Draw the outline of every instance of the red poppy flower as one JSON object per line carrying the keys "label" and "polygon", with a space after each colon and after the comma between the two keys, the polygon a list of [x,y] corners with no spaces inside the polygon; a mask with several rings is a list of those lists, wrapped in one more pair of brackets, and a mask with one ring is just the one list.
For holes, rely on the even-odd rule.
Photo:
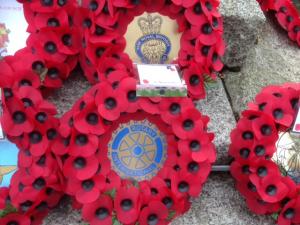
{"label": "red poppy flower", "polygon": [[209,21],[211,22],[216,18],[221,18],[221,14],[219,13],[217,9],[218,9],[220,2],[218,1],[213,0],[210,0],[206,1],[200,1],[202,10],[205,15],[207,16]]}
{"label": "red poppy flower", "polygon": [[289,36],[291,40],[297,41],[298,45],[300,45],[300,19],[298,18],[291,22],[288,26],[288,36]]}
{"label": "red poppy flower", "polygon": [[260,180],[261,179],[267,176],[277,176],[277,177],[281,175],[277,165],[272,162],[268,160],[261,159],[259,160],[258,160],[251,162],[250,169],[251,172],[250,179],[253,183],[258,183]]}
{"label": "red poppy flower", "polygon": [[243,160],[245,161],[234,161],[231,165],[230,171],[232,176],[239,182],[244,182],[245,184],[248,180],[249,182],[249,176],[251,173],[250,169],[250,165],[251,165],[249,161]]}
{"label": "red poppy flower", "polygon": [[13,100],[7,101],[6,102],[6,107],[11,111],[7,111],[4,109],[3,117],[2,115],[1,120],[2,127],[6,134],[12,136],[19,136],[23,134],[24,133],[28,133],[32,131],[34,127],[33,118],[32,118],[27,114],[22,102],[19,100],[15,98],[11,99]]}
{"label": "red poppy flower", "polygon": [[192,96],[190,97],[200,98],[204,98],[205,96],[204,79],[203,74],[204,76],[204,72],[202,68],[197,64],[196,63],[192,63],[189,68],[188,68],[183,71],[183,75],[187,85],[189,94]]}
{"label": "red poppy flower", "polygon": [[73,55],[78,54],[82,45],[82,41],[80,33],[80,30],[77,28],[60,27],[55,29],[55,32],[59,40],[58,44],[57,42],[58,48],[60,53],[68,55]]}
{"label": "red poppy flower", "polygon": [[178,161],[178,164],[182,172],[191,175],[202,183],[206,180],[211,170],[211,164],[209,161],[199,162],[194,161],[191,156],[192,155],[181,155]]}
{"label": "red poppy flower", "polygon": [[60,45],[60,41],[58,36],[52,29],[48,28],[42,28],[38,34],[31,34],[27,40],[27,46],[36,50],[39,55],[43,58],[47,58],[48,59],[55,62],[62,62],[65,60],[67,56],[63,53],[59,47]]}
{"label": "red poppy flower", "polygon": [[96,107],[94,103],[87,105],[84,109],[75,115],[74,120],[74,125],[77,130],[82,133],[89,134],[101,135],[102,134],[107,130],[107,127],[105,126],[103,121],[98,112]]}
{"label": "red poppy flower", "polygon": [[208,134],[201,132],[203,133],[194,133],[189,139],[185,140],[179,140],[178,145],[179,152],[184,155],[188,155],[191,154],[192,159],[196,161],[197,162],[203,162],[207,160],[210,162],[214,162],[216,158],[216,153],[214,145],[210,142],[213,140],[214,136],[210,134]]}
{"label": "red poppy flower", "polygon": [[126,66],[116,58],[112,57],[105,57],[100,63],[97,72],[98,72],[98,76],[100,81],[104,81],[108,79],[111,74],[112,73],[118,71],[128,72],[125,70],[127,70]]}
{"label": "red poppy flower", "polygon": [[283,225],[288,225],[300,223],[300,198],[298,197],[288,202],[281,211],[281,212],[278,218],[278,224]]}
{"label": "red poppy flower", "polygon": [[280,208],[280,204],[278,203],[272,203],[266,202],[262,200],[259,198],[248,198],[247,197],[246,202],[250,210],[255,213],[260,215],[274,213],[278,212],[278,211]]}
{"label": "red poppy flower", "polygon": [[99,197],[101,193],[105,186],[105,178],[101,175],[97,175],[89,179],[81,181],[78,180],[73,178],[69,179],[68,183],[67,184],[66,191],[68,194],[75,195],[76,199],[79,203],[86,204],[95,202]]}
{"label": "red poppy flower", "polygon": [[182,197],[187,197],[188,195],[194,197],[200,196],[199,195],[202,190],[202,186],[201,183],[204,182],[199,179],[195,179],[195,178],[192,174],[188,174],[187,172],[179,170],[178,175],[171,184],[171,189],[177,196]]}
{"label": "red poppy flower", "polygon": [[121,90],[123,91],[127,99],[128,105],[128,107],[126,111],[129,113],[135,113],[139,108],[139,100],[137,96],[136,95],[136,86],[137,82],[136,79],[129,77],[121,80],[120,85],[119,85]]}
{"label": "red poppy flower", "polygon": [[[122,182],[120,177],[117,173],[112,170],[110,170],[111,171],[107,171],[109,172],[106,176],[106,183],[105,190],[103,191],[107,192],[105,191],[110,191],[114,189],[117,189],[121,187],[121,182]],[[110,160],[106,159],[105,159],[104,163],[106,163]],[[107,169],[109,170],[110,167]],[[101,169],[102,171],[102,166]]]}
{"label": "red poppy flower", "polygon": [[43,79],[43,84],[45,87],[54,88],[58,88],[62,86],[63,82],[63,80],[67,79],[70,73],[70,69],[69,65],[64,63],[65,64],[55,62],[51,62],[47,61],[46,64],[47,69],[44,80]]}
{"label": "red poppy flower", "polygon": [[192,109],[188,109],[183,112],[182,113],[178,118],[177,120],[172,123],[172,128],[175,135],[182,139],[193,138],[193,134],[196,133],[200,133],[203,131],[204,125],[202,121],[202,117],[201,113],[197,110],[193,108]]}
{"label": "red poppy flower", "polygon": [[77,156],[88,157],[94,154],[97,150],[99,141],[97,136],[92,134],[85,134],[74,131],[73,131],[71,136],[69,148],[69,154],[72,156]]}
{"label": "red poppy flower", "polygon": [[106,119],[112,121],[118,119],[120,115],[120,113],[126,111],[127,107],[128,107],[128,103],[122,91],[118,88],[114,90],[107,82],[102,82],[102,83],[98,85],[99,91],[96,96],[95,99],[98,105],[98,111],[101,116]]}
{"label": "red poppy flower", "polygon": [[88,221],[90,225],[97,225],[101,224],[106,225],[111,225],[112,223],[112,219],[113,203],[111,198],[105,195],[101,195],[98,200],[94,202],[89,204],[85,204],[83,207],[82,214],[84,220]]}
{"label": "red poppy flower", "polygon": [[32,159],[32,163],[29,167],[28,165],[28,170],[30,174],[34,174],[36,176],[48,177],[52,174],[56,172],[58,169],[57,163],[55,158],[53,157],[51,153],[46,153],[46,154],[39,157],[35,157]]}
{"label": "red poppy flower", "polygon": [[140,224],[151,224],[164,225],[168,224],[167,220],[168,214],[168,210],[166,206],[162,203],[158,201],[151,201],[148,205],[147,207],[143,208],[140,214],[139,221]]}
{"label": "red poppy flower", "polygon": [[36,28],[37,29],[39,29],[47,27],[66,27],[69,25],[68,16],[67,12],[64,10],[58,10],[60,11],[56,11],[49,13],[37,13],[34,18],[34,21],[33,21]]}
{"label": "red poppy flower", "polygon": [[209,45],[210,46],[216,44],[220,36],[220,32],[215,30],[208,20],[206,16],[202,14],[202,15],[199,16],[198,21],[196,24],[191,26],[191,32],[193,36],[199,37],[200,41],[205,45]]}
{"label": "red poppy flower", "polygon": [[270,203],[274,203],[282,200],[288,193],[288,188],[286,184],[282,182],[282,181],[280,177],[280,176],[273,175],[275,176],[267,176],[261,179],[261,181],[255,184],[257,188],[258,192],[262,199],[263,200]]}
{"label": "red poppy flower", "polygon": [[169,124],[172,124],[173,121],[177,119],[181,112],[185,111],[186,109],[194,107],[194,105],[192,101],[190,99],[186,98],[164,98],[160,101],[159,106],[160,110],[162,111],[161,116],[162,120]]}
{"label": "red poppy flower", "polygon": [[114,205],[117,215],[117,217],[120,222],[124,224],[131,224],[135,222],[138,219],[140,207],[140,202],[139,193],[140,193],[138,189],[134,187],[124,188],[126,187],[121,187],[121,188],[117,190],[116,196],[114,200]]}
{"label": "red poppy flower", "polygon": [[70,177],[75,178],[79,180],[86,180],[90,178],[95,175],[99,167],[99,163],[96,157],[95,156],[85,157],[74,157],[70,156],[66,161],[63,168],[63,172],[65,176],[66,177]]}
{"label": "red poppy flower", "polygon": [[3,218],[0,218],[0,224],[7,225],[15,224],[22,225],[31,225],[31,221],[29,217],[28,216],[16,213],[12,213],[10,214],[9,214]]}

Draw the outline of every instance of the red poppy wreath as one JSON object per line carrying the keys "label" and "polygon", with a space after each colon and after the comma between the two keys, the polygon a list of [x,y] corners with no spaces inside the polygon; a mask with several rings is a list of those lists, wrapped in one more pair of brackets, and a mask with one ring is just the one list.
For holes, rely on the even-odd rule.
{"label": "red poppy wreath", "polygon": [[[203,72],[212,72],[223,67],[218,57],[223,54],[224,46],[222,39],[222,20],[216,9],[218,1],[132,1],[122,0],[108,1],[104,0],[82,1],[83,6],[79,7],[76,1],[57,0],[21,1],[24,5],[24,9],[30,35],[27,41],[27,47],[0,61],[0,85],[2,89],[3,111],[1,122],[8,139],[19,147],[18,164],[18,171],[14,174],[9,188],[0,188],[0,209],[5,209],[1,214],[0,224],[10,225],[15,224],[26,225],[40,224],[51,208],[55,207],[65,192],[73,197],[75,206],[83,209],[83,218],[92,224],[109,224],[117,220],[124,224],[167,224],[175,217],[187,211],[190,205],[189,198],[198,195],[216,157],[214,147],[212,143],[213,135],[206,132],[208,117],[202,116],[189,98],[136,98],[136,83],[131,60],[123,51],[125,46],[124,31],[133,17],[145,11],[161,13],[177,20],[183,33],[179,61],[188,82],[190,96],[197,98],[204,97],[203,80]],[[45,99],[52,89],[61,87],[63,82],[78,63],[91,83],[98,83],[79,100],[72,109],[61,118],[57,117],[56,107]]]}
{"label": "red poppy wreath", "polygon": [[257,0],[260,4],[263,11],[266,12],[274,12],[277,20],[281,27],[288,32],[288,35],[291,40],[294,41],[300,46],[300,16],[299,12],[292,1],[293,0]]}
{"label": "red poppy wreath", "polygon": [[[229,154],[235,159],[231,166],[231,174],[237,180],[236,187],[246,199],[248,207],[254,212],[258,214],[273,214],[278,220],[279,225],[300,224],[300,211],[299,180],[298,176],[299,169],[298,165],[299,161],[299,149],[294,149],[283,148],[284,152],[279,154],[278,133],[288,132],[291,128],[295,119],[297,111],[299,107],[300,87],[300,84],[289,84],[281,86],[270,86],[263,89],[261,93],[257,95],[254,102],[249,104],[248,110],[244,111],[236,129],[231,134],[231,139],[232,143],[230,147]],[[287,170],[284,164],[278,160],[280,155],[284,156],[283,160],[287,160],[287,150],[291,156],[287,164],[293,170]],[[289,145],[290,141],[285,144]]]}
{"label": "red poppy wreath", "polygon": [[[24,4],[25,17],[29,24],[28,30],[31,34],[27,42],[28,46],[35,49],[35,58],[41,57],[51,61],[46,63],[42,61],[44,68],[39,68],[45,77],[43,85],[47,87],[54,88],[61,86],[61,81],[67,78],[69,73],[78,61],[86,77],[92,84],[105,80],[109,77],[120,78],[129,71],[133,72],[132,63],[128,55],[124,53],[126,42],[124,36],[128,26],[135,17],[147,12],[157,12],[178,22],[178,32],[182,33],[178,58],[176,62],[180,65],[185,80],[188,86],[189,95],[193,98],[199,99],[205,97],[204,84],[204,74],[216,79],[216,72],[221,70],[223,65],[220,58],[224,53],[225,47],[223,39],[223,22],[220,14],[217,10],[219,4],[219,0],[190,0],[186,1],[174,0],[140,0],[136,1],[130,0],[83,0],[82,5],[78,6],[75,0],[69,1],[62,0],[58,1],[47,0],[41,1],[34,1],[18,0]],[[48,74],[42,69],[54,66],[49,63],[54,61],[58,63],[57,68],[63,73],[53,73]],[[27,56],[29,61],[34,57],[31,50]]]}

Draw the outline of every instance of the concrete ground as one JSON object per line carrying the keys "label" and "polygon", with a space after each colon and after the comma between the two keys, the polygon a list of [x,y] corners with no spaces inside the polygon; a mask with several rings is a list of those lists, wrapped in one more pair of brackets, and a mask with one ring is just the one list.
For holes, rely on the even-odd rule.
{"label": "concrete ground", "polygon": [[[208,90],[208,94],[206,99],[198,103],[198,108],[205,114],[211,116],[210,130],[216,134],[215,142],[218,152],[217,164],[229,164],[230,158],[226,155],[229,143],[229,135],[235,124],[241,110],[245,109],[247,104],[263,86],[271,84],[289,82],[300,82],[300,49],[293,43],[287,39],[287,34],[275,26],[272,19],[266,19],[255,0],[242,1],[238,0],[222,0],[221,11],[224,17],[225,37],[227,44],[227,53],[224,58],[226,69],[222,72],[225,78],[218,81],[215,87]],[[228,173],[219,173],[213,172],[204,187],[202,194],[199,198],[194,199],[191,210],[183,216],[175,220],[172,224],[177,225],[185,224],[190,225],[252,225],[263,224],[270,225],[276,222],[269,216],[256,216],[248,210],[244,201],[234,187],[234,182]],[[73,76],[66,83],[63,89],[54,94],[50,99],[58,105],[60,114],[70,109],[73,104],[89,87],[86,81],[80,76]],[[71,210],[69,206],[63,204],[51,213],[44,223],[48,225],[73,225],[86,224],[81,221],[79,213]]]}

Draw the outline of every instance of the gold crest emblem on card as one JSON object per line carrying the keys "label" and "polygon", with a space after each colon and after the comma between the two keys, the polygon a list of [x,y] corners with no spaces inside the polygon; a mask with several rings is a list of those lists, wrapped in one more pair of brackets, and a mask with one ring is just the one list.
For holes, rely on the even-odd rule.
{"label": "gold crest emblem on card", "polygon": [[180,46],[180,39],[181,35],[178,31],[178,26],[176,21],[170,19],[169,17],[163,16],[158,13],[145,13],[140,16],[135,18],[133,22],[129,25],[125,37],[127,41],[126,50],[125,50],[135,62],[139,63],[156,64],[160,64],[169,63],[173,60],[178,57],[178,53]]}

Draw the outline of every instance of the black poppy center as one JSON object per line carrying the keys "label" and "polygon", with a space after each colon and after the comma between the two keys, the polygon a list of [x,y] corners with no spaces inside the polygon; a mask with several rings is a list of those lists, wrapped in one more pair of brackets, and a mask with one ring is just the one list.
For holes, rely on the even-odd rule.
{"label": "black poppy center", "polygon": [[277,191],[277,189],[275,185],[269,185],[266,189],[266,193],[271,196],[272,196],[276,195]]}
{"label": "black poppy center", "polygon": [[72,44],[72,38],[70,34],[66,34],[62,36],[61,40],[65,46],[71,46]]}
{"label": "black poppy center", "polygon": [[278,109],[280,108],[276,109],[273,111],[273,115],[275,119],[282,119],[284,114],[283,113],[282,109]]}
{"label": "black poppy center", "polygon": [[203,46],[201,49],[201,51],[202,55],[207,56],[209,52],[210,48],[210,46]]}
{"label": "black poppy center", "polygon": [[242,135],[243,139],[248,140],[252,140],[254,137],[253,133],[250,131],[245,131]]}
{"label": "black poppy center", "polygon": [[259,146],[261,145],[255,147],[255,154],[258,156],[263,156],[265,154],[265,150],[264,146]]}
{"label": "black poppy center", "polygon": [[67,0],[59,0],[57,1],[58,5],[62,7],[63,6],[67,3]]}
{"label": "black poppy center", "polygon": [[292,219],[295,215],[295,210],[293,208],[289,208],[285,211],[284,212],[283,214],[286,219]]}
{"label": "black poppy center", "polygon": [[105,101],[105,105],[106,109],[112,110],[113,109],[117,106],[117,103],[115,99],[110,97],[111,98],[107,98]]}
{"label": "black poppy center", "polygon": [[272,134],[272,128],[268,125],[263,125],[261,128],[261,133],[266,136],[268,136]]}
{"label": "black poppy center", "polygon": [[92,24],[92,22],[89,18],[85,18],[87,19],[84,19],[83,24],[84,27],[90,28]]}
{"label": "black poppy center", "polygon": [[194,141],[191,141],[189,146],[191,150],[191,151],[195,152],[199,151],[201,146],[200,145],[199,141],[195,140],[192,140]]}
{"label": "black poppy center", "polygon": [[44,66],[43,62],[39,61],[34,61],[36,62],[32,63],[32,69],[38,73],[40,73],[44,70],[45,66]]}
{"label": "black poppy center", "polygon": [[213,30],[212,29],[211,25],[208,23],[207,23],[203,25],[201,29],[204,34],[211,34]]}
{"label": "black poppy center", "polygon": [[37,144],[41,142],[42,141],[42,137],[41,133],[37,131],[34,131],[29,134],[30,143],[35,144]]}
{"label": "black poppy center", "polygon": [[257,174],[261,177],[265,177],[267,175],[267,171],[268,172],[266,167],[262,166],[263,167],[259,167],[257,170]]}
{"label": "black poppy center", "polygon": [[100,47],[96,49],[96,56],[99,58],[102,56],[105,51],[105,49],[101,47]]}
{"label": "black poppy center", "polygon": [[26,120],[26,114],[24,112],[20,111],[17,111],[13,113],[13,120],[15,124],[21,124],[25,122]]}
{"label": "black poppy center", "polygon": [[87,136],[84,134],[79,134],[81,135],[77,135],[76,138],[76,144],[80,146],[83,146],[87,144],[88,140]]}
{"label": "black poppy center", "polygon": [[193,129],[194,127],[194,122],[192,120],[188,119],[183,122],[183,126],[184,130],[189,131]]}
{"label": "black poppy center", "polygon": [[95,185],[93,180],[86,180],[82,182],[82,187],[85,191],[89,191],[93,189],[94,185]]}
{"label": "black poppy center", "polygon": [[33,184],[33,187],[38,190],[40,190],[44,188],[46,184],[45,180],[43,178],[39,178],[35,180]]}
{"label": "black poppy center", "polygon": [[59,76],[59,70],[56,68],[49,68],[47,74],[48,77],[52,79],[57,79]]}
{"label": "black poppy center", "polygon": [[90,125],[97,125],[99,120],[98,115],[95,113],[91,113],[87,115],[86,120]]}
{"label": "black poppy center", "polygon": [[173,206],[173,202],[172,198],[168,197],[165,197],[165,199],[164,197],[162,201],[165,206],[169,209]]}
{"label": "black poppy center", "polygon": [[191,76],[189,80],[190,84],[193,86],[197,86],[200,82],[199,76],[195,74]]}
{"label": "black poppy center", "polygon": [[53,4],[53,0],[41,0],[41,4],[44,6],[52,6]]}
{"label": "black poppy center", "polygon": [[194,10],[193,8],[195,14],[197,14],[198,15],[202,13],[202,8],[200,3],[198,3],[194,6]]}
{"label": "black poppy center", "polygon": [[59,21],[55,18],[49,18],[47,22],[47,26],[50,27],[56,27],[60,26],[60,25]]}
{"label": "black poppy center", "polygon": [[247,159],[248,158],[250,154],[250,150],[246,148],[242,148],[240,151],[240,153],[241,157]]}
{"label": "black poppy center", "polygon": [[97,25],[96,27],[95,34],[99,36],[106,34],[105,33],[105,29],[102,27]]}
{"label": "black poppy center", "polygon": [[127,98],[129,102],[135,102],[137,100],[136,91],[129,91],[127,94]]}
{"label": "black poppy center", "polygon": [[97,1],[91,1],[89,5],[89,9],[93,11],[96,11],[98,9],[98,5]]}
{"label": "black poppy center", "polygon": [[183,181],[178,184],[178,188],[179,192],[184,193],[188,192],[189,188],[189,184],[185,181]]}
{"label": "black poppy center", "polygon": [[8,88],[4,88],[4,97],[7,99],[13,97],[13,93],[11,89]]}
{"label": "black poppy center", "polygon": [[210,11],[212,10],[212,4],[210,2],[206,2],[205,5],[209,12]]}
{"label": "black poppy center", "polygon": [[57,135],[57,131],[54,129],[52,128],[48,130],[47,133],[47,138],[50,140],[54,140],[55,139]]}
{"label": "black poppy center", "polygon": [[38,122],[42,123],[46,123],[45,122],[47,119],[47,114],[43,112],[41,112],[37,114],[35,118]]}
{"label": "black poppy center", "polygon": [[82,157],[79,157],[75,159],[73,164],[76,169],[83,169],[86,165],[86,159]]}
{"label": "black poppy center", "polygon": [[45,51],[46,51],[51,54],[52,54],[56,53],[57,49],[57,47],[55,43],[50,41],[48,42],[46,42],[44,46]]}
{"label": "black poppy center", "polygon": [[32,86],[32,85],[31,81],[24,79],[20,81],[20,86]]}
{"label": "black poppy center", "polygon": [[19,225],[19,223],[17,221],[13,220],[11,221],[10,221],[6,224],[9,225]]}
{"label": "black poppy center", "polygon": [[131,210],[132,206],[133,208],[133,203],[131,199],[125,199],[121,201],[121,206],[124,211],[128,211]]}
{"label": "black poppy center", "polygon": [[172,103],[169,108],[169,109],[171,113],[171,114],[176,115],[180,113],[181,111],[181,106],[177,103]]}
{"label": "black poppy center", "polygon": [[199,170],[199,164],[197,162],[193,161],[194,162],[190,162],[188,165],[188,171],[192,173],[198,172]]}
{"label": "black poppy center", "polygon": [[157,215],[155,214],[150,214],[147,218],[148,225],[154,225],[158,224],[159,220]]}
{"label": "black poppy center", "polygon": [[106,208],[100,207],[102,208],[98,208],[95,213],[98,219],[102,220],[108,217],[109,215],[109,210]]}

